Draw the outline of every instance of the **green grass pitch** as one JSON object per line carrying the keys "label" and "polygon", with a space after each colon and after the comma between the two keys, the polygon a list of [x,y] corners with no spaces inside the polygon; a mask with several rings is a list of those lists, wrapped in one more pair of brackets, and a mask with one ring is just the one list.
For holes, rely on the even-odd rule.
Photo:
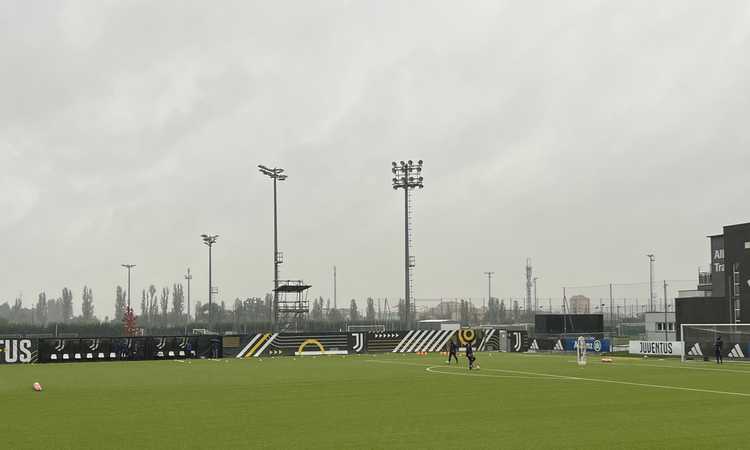
{"label": "green grass pitch", "polygon": [[[750,366],[738,363],[721,366],[700,362],[682,364],[675,360],[619,358],[607,365],[592,357],[586,367],[578,368],[572,355],[478,353],[481,371],[469,373],[462,358],[460,367],[448,367],[441,355],[379,355],[214,360],[20,365],[0,367],[0,396],[2,403],[0,422],[0,447],[10,449],[193,448],[215,449],[237,448],[546,448],[748,448],[750,439],[745,422],[750,405]],[[33,381],[41,382],[45,390],[39,394],[31,389]]]}

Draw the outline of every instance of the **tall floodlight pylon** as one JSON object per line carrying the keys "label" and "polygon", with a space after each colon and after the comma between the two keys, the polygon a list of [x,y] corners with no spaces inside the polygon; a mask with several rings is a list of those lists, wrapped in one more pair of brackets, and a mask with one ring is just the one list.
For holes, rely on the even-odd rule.
{"label": "tall floodlight pylon", "polygon": [[393,172],[392,186],[394,190],[404,189],[405,227],[405,283],[404,312],[405,316],[400,319],[404,321],[406,326],[410,328],[415,317],[416,309],[412,301],[413,289],[412,281],[415,264],[414,258],[411,254],[412,230],[412,212],[411,191],[415,188],[421,189],[424,187],[422,174],[423,164],[423,160],[418,160],[415,164],[413,160],[408,161],[392,162],[392,174]]}

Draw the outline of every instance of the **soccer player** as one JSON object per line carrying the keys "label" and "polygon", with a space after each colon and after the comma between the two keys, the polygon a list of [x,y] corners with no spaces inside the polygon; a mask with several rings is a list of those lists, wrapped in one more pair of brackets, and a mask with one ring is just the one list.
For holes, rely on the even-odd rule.
{"label": "soccer player", "polygon": [[450,364],[452,358],[455,359],[457,365],[459,362],[457,356],[457,352],[458,348],[457,344],[451,339],[450,343],[449,344],[449,353],[448,364]]}
{"label": "soccer player", "polygon": [[722,351],[723,343],[720,335],[718,335],[714,344],[716,361],[717,364],[723,364],[722,353]]}
{"label": "soccer player", "polygon": [[470,342],[467,342],[466,347],[466,355],[468,362],[469,366],[469,370],[472,370],[474,366],[475,359],[474,352],[472,346]]}

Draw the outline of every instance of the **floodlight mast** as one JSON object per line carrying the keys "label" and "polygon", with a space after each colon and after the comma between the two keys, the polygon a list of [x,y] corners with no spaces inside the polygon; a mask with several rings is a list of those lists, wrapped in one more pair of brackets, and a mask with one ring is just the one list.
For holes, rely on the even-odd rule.
{"label": "floodlight mast", "polygon": [[209,325],[208,327],[210,332],[212,325],[212,296],[213,292],[212,279],[212,247],[216,242],[218,235],[212,235],[202,234],[201,237],[204,244],[208,246],[209,250],[209,269],[208,273],[209,277],[209,289],[208,298],[209,304],[208,319]]}
{"label": "floodlight mast", "polygon": [[413,160],[392,162],[392,172],[394,176],[392,180],[393,190],[404,189],[405,227],[405,288],[404,305],[405,317],[401,318],[407,327],[410,327],[414,318],[412,313],[411,270],[415,265],[411,260],[410,251],[411,232],[410,225],[411,218],[410,209],[410,190],[417,188],[421,189],[424,187],[422,174],[423,160],[418,160],[416,165]]}
{"label": "floodlight mast", "polygon": [[277,206],[277,181],[286,181],[287,175],[283,174],[284,170],[283,168],[269,168],[263,165],[258,165],[259,171],[273,180],[273,200],[274,222],[274,284],[272,312],[271,314],[274,325],[276,324],[276,319],[278,312],[278,294],[277,290],[279,285],[279,266],[281,260],[278,248]]}
{"label": "floodlight mast", "polygon": [[128,272],[128,283],[127,302],[127,306],[129,310],[131,304],[130,300],[131,280],[131,269],[137,266],[134,264],[121,264],[122,267],[127,268]]}

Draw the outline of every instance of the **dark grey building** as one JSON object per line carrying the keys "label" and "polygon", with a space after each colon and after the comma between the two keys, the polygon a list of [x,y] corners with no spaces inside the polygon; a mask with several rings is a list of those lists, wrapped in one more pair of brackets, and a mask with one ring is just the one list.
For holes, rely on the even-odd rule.
{"label": "dark grey building", "polygon": [[750,223],[724,226],[722,234],[709,236],[711,252],[710,259],[710,272],[700,272],[697,289],[693,291],[681,291],[676,301],[676,320],[678,333],[680,324],[687,323],[750,323]]}

